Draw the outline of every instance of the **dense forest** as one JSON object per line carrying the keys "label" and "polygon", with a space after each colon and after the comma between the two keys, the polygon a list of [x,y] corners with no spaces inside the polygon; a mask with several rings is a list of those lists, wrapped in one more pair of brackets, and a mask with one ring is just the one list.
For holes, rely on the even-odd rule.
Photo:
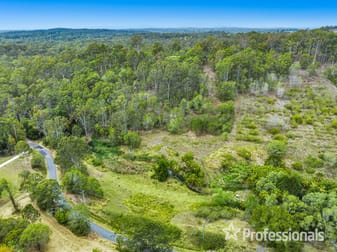
{"label": "dense forest", "polygon": [[[319,30],[290,33],[252,33],[230,35],[221,33],[201,39],[194,39],[193,35],[186,37],[169,39],[164,45],[158,42],[144,44],[142,36],[134,35],[123,43],[112,45],[94,42],[84,47],[67,47],[62,49],[52,46],[43,52],[34,52],[34,47],[40,48],[32,44],[2,44],[0,49],[1,61],[1,121],[2,127],[1,152],[13,152],[15,143],[25,138],[36,139],[44,137],[44,141],[54,147],[64,135],[86,136],[88,142],[93,137],[102,137],[120,145],[128,132],[164,128],[173,133],[191,129],[199,133],[219,134],[230,131],[234,108],[231,102],[237,93],[244,93],[254,88],[272,90],[276,88],[279,80],[287,76],[293,62],[299,62],[301,68],[313,70],[321,64],[334,64],[336,60],[336,33]],[[203,74],[203,69],[206,64],[216,71],[216,90],[211,91]],[[216,95],[222,103],[215,106],[211,100]],[[329,78],[334,78],[335,74],[331,69]]]}
{"label": "dense forest", "polygon": [[[313,169],[325,166],[331,156],[336,159],[336,146],[332,147],[332,154],[316,153],[318,157],[304,157],[305,161],[293,160],[291,165],[285,161],[289,134],[275,125],[268,129],[273,139],[263,147],[266,154],[264,165],[252,162],[251,152],[246,149],[237,150],[238,155],[224,154],[217,172],[210,171],[195,153],[190,152],[165,155],[158,153],[141,155],[136,150],[142,146],[143,136],[155,131],[165,131],[171,136],[193,133],[196,138],[211,135],[216,137],[225,144],[234,128],[239,133],[241,125],[235,125],[238,96],[264,97],[264,104],[272,107],[273,97],[285,92],[291,102],[287,106],[291,119],[291,127],[327,120],[332,140],[337,128],[337,100],[324,100],[312,90],[301,91],[301,73],[308,73],[309,78],[313,78],[323,71],[323,76],[337,86],[337,34],[327,28],[312,30],[270,32],[227,33],[219,31],[174,33],[168,32],[84,30],[76,32],[65,30],[0,33],[0,154],[6,156],[28,150],[24,139],[38,141],[56,152],[56,160],[62,175],[62,189],[71,194],[85,195],[95,203],[105,199],[105,188],[87,166],[104,167],[108,153],[123,157],[124,162],[143,162],[150,165],[151,179],[165,183],[172,178],[180,182],[190,191],[208,199],[194,208],[195,216],[209,222],[224,219],[238,218],[248,222],[256,230],[286,231],[290,229],[301,231],[323,230],[326,234],[325,243],[314,244],[319,248],[336,248],[336,231],[337,185],[331,178],[336,173],[321,173],[315,177]],[[239,244],[231,244],[215,232],[203,233],[199,230],[187,230],[170,223],[171,217],[164,221],[152,216],[122,215],[105,210],[100,213],[91,213],[98,219],[106,218],[113,229],[132,239],[119,241],[120,251],[165,251],[173,246],[207,250],[237,251]],[[90,230],[84,216],[89,217],[88,213],[78,216],[76,211],[54,204],[60,199],[52,193],[60,189],[55,181],[45,180],[34,173],[21,174],[21,191],[28,191],[41,210],[52,211],[58,222],[69,227],[75,234],[86,235]],[[259,143],[257,126],[248,119],[242,123],[250,133],[238,135],[236,140]],[[300,251],[303,246],[301,242],[271,242],[264,245],[280,251]],[[25,249],[25,233],[33,223],[23,219],[0,220],[8,225],[16,221],[20,227],[19,248]],[[44,173],[46,168],[42,157],[33,152],[32,167]],[[1,232],[0,243],[11,247],[13,242]],[[249,190],[249,196],[243,200],[235,196],[239,190]],[[147,200],[134,194],[125,203]],[[48,202],[42,197],[48,189],[51,193]],[[146,167],[136,171],[147,177]],[[116,174],[129,173],[118,169],[111,169]],[[189,245],[183,244],[184,237],[190,237]],[[78,206],[79,212],[88,211],[85,206]],[[310,97],[304,105],[299,102],[304,97]],[[170,217],[170,207],[162,203]],[[145,204],[155,204],[154,198]],[[309,108],[313,114],[304,114]],[[110,156],[111,162],[118,162]],[[80,221],[84,226],[76,226]],[[335,162],[330,166],[337,168]]]}

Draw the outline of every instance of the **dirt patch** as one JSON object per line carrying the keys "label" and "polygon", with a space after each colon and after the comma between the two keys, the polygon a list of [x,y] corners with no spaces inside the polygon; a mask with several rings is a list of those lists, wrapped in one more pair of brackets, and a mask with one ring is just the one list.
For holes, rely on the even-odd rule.
{"label": "dirt patch", "polygon": [[206,65],[205,65],[203,69],[203,71],[206,77],[206,82],[208,89],[209,95],[210,97],[214,97],[215,96],[216,88],[214,84],[216,79],[216,74],[211,67],[212,66]]}

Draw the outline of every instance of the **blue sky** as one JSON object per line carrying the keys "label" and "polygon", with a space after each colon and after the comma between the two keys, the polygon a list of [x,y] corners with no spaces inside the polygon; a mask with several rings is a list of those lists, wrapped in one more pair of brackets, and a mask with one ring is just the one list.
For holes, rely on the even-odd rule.
{"label": "blue sky", "polygon": [[181,1],[176,0],[160,1],[145,1],[136,0],[114,1],[101,0],[91,1],[84,0],[34,1],[12,0],[0,0],[0,30],[21,29],[40,29],[60,27],[75,28],[123,28],[188,27],[252,27],[256,28],[281,27],[296,27],[305,28],[320,27],[326,25],[337,25],[337,1],[298,0],[268,1],[227,0]]}

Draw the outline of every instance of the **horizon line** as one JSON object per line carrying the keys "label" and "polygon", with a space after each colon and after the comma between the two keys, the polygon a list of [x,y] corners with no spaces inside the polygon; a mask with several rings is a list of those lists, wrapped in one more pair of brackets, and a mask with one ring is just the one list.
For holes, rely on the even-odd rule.
{"label": "horizon line", "polygon": [[260,29],[297,29],[301,30],[310,29],[317,29],[325,27],[335,27],[335,25],[325,25],[323,26],[302,27],[296,26],[293,27],[289,26],[284,26],[266,27],[262,27],[236,26],[180,26],[164,27],[166,26],[160,27],[59,27],[37,28],[23,28],[5,29],[1,29],[0,27],[0,31],[27,31],[50,30],[63,29],[74,30],[78,30],[82,29],[87,30],[140,30],[163,29]]}

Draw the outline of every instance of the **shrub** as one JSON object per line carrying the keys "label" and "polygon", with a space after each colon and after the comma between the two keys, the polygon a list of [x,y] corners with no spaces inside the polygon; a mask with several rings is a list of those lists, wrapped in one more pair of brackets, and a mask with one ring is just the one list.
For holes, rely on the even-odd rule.
{"label": "shrub", "polygon": [[292,169],[300,171],[303,170],[303,164],[302,163],[297,161],[298,162],[294,162],[292,165]]}
{"label": "shrub", "polygon": [[322,157],[322,158],[324,161],[324,163],[327,167],[332,168],[336,166],[337,164],[337,155],[333,153],[331,153],[327,152],[329,153],[324,153]]}
{"label": "shrub", "polygon": [[263,141],[259,136],[247,134],[245,135],[238,135],[236,136],[236,140],[247,141],[249,142],[262,143]]}
{"label": "shrub", "polygon": [[40,216],[40,213],[34,208],[32,204],[27,204],[21,211],[22,217],[25,219],[31,221],[29,222],[34,222],[38,220]]}
{"label": "shrub", "polygon": [[206,231],[207,232],[203,232],[196,229],[192,229],[188,230],[187,235],[189,238],[191,242],[196,248],[206,250],[215,250],[224,248],[226,244],[226,240],[224,235],[223,234],[219,234]]}
{"label": "shrub", "polygon": [[248,135],[254,136],[258,136],[259,134],[259,133],[258,129],[251,129],[248,131]]}
{"label": "shrub", "polygon": [[100,158],[93,158],[92,160],[92,164],[96,167],[104,165],[103,164],[103,160]]}
{"label": "shrub", "polygon": [[280,133],[280,129],[275,127],[272,127],[268,129],[269,133],[273,135],[279,134]]}
{"label": "shrub", "polygon": [[223,141],[227,141],[228,139],[228,132],[223,132],[221,135],[221,137]]}
{"label": "shrub", "polygon": [[168,251],[164,249],[170,248],[172,243],[177,241],[181,235],[181,230],[173,225],[164,223],[150,219],[138,216],[130,215],[120,215],[113,213],[109,213],[110,219],[110,225],[114,228],[127,235],[130,239],[127,241],[121,241],[121,246],[125,246],[127,248],[133,248],[132,252],[133,251]]}
{"label": "shrub", "polygon": [[314,123],[314,121],[311,116],[307,115],[304,117],[304,121],[306,124],[313,125]]}
{"label": "shrub", "polygon": [[154,169],[154,173],[153,177],[156,179],[157,179],[162,182],[167,180],[169,176],[170,163],[163,155],[157,162]]}
{"label": "shrub", "polygon": [[323,166],[324,162],[320,159],[317,158],[310,155],[311,156],[309,156],[304,160],[304,164],[306,168],[316,169],[317,168],[321,168]]}
{"label": "shrub", "polygon": [[303,119],[301,115],[300,114],[296,114],[291,117],[292,122],[295,122],[297,124],[302,124],[303,123]]}
{"label": "shrub", "polygon": [[44,250],[49,240],[49,235],[50,237],[51,232],[48,226],[41,224],[30,224],[23,232],[20,238],[19,245],[29,251],[39,250],[38,251]]}
{"label": "shrub", "polygon": [[218,85],[217,94],[219,99],[223,101],[226,101],[233,100],[235,96],[235,90],[236,86],[235,82],[231,81],[227,81],[229,82],[223,82]]}
{"label": "shrub", "polygon": [[236,198],[233,192],[228,192],[220,190],[219,189],[212,197],[212,199],[211,204],[215,206],[225,206],[233,208],[240,208],[240,201],[237,199]]}
{"label": "shrub", "polygon": [[190,108],[194,110],[194,112],[198,113],[202,113],[203,105],[203,97],[201,95],[197,95],[197,96],[193,98],[193,99],[190,103]]}
{"label": "shrub", "polygon": [[31,161],[31,167],[34,169],[38,169],[42,171],[45,171],[46,167],[45,160],[43,156],[43,155],[36,151],[34,151],[33,154]]}
{"label": "shrub", "polygon": [[70,212],[68,209],[62,208],[58,208],[55,213],[54,217],[56,218],[57,222],[61,224],[61,225],[65,225],[67,224],[69,220],[69,216]]}
{"label": "shrub", "polygon": [[313,168],[306,167],[305,170],[308,174],[314,174],[315,173],[315,169]]}
{"label": "shrub", "polygon": [[231,219],[239,215],[240,211],[239,210],[228,207],[218,206],[211,206],[207,204],[199,207],[196,211],[195,216],[198,217],[206,219],[208,221],[212,222],[221,219]]}
{"label": "shrub", "polygon": [[196,191],[200,191],[201,187],[204,186],[205,181],[204,180],[205,175],[202,167],[198,162],[194,160],[194,156],[193,153],[189,152],[185,154],[184,154],[181,159],[182,161],[182,165],[178,167],[178,176],[182,177],[189,188],[194,190]]}
{"label": "shrub", "polygon": [[5,244],[9,245],[14,244],[18,244],[19,242],[20,237],[22,233],[29,224],[30,223],[26,220],[21,218],[16,219],[14,218],[11,218],[7,219],[0,219],[0,244]]}
{"label": "shrub", "polygon": [[337,66],[335,63],[335,65],[329,68],[325,71],[325,74],[330,81],[335,85],[337,86]]}
{"label": "shrub", "polygon": [[269,155],[267,161],[266,159],[266,164],[267,164],[280,167],[284,165],[283,163],[283,159],[286,153],[286,144],[282,141],[277,140],[273,140],[268,144],[267,149],[267,151]]}
{"label": "shrub", "polygon": [[22,140],[20,141],[18,141],[15,146],[15,153],[18,154],[24,152],[26,152],[30,150],[30,148],[27,142],[26,142]]}
{"label": "shrub", "polygon": [[178,134],[179,133],[183,130],[184,126],[184,122],[182,118],[180,117],[176,117],[178,118],[173,118],[168,122],[167,129],[170,133],[174,134]]}
{"label": "shrub", "polygon": [[79,170],[75,168],[71,169],[65,173],[62,179],[62,184],[64,188],[65,188],[67,192],[78,194],[84,193],[90,196],[92,196],[98,198],[102,198],[103,196],[103,192],[99,183],[97,179],[95,178],[89,177],[84,174]]}
{"label": "shrub", "polygon": [[88,177],[87,180],[85,187],[85,191],[87,194],[87,195],[98,198],[103,198],[103,191],[99,182],[96,178],[90,177]]}
{"label": "shrub", "polygon": [[128,146],[132,148],[137,148],[139,147],[141,143],[141,139],[138,133],[134,132],[129,132],[125,135],[124,135],[123,139],[123,143]]}
{"label": "shrub", "polygon": [[134,152],[132,151],[128,151],[130,152],[125,153],[123,156],[124,159],[133,161],[136,160],[136,156]]}
{"label": "shrub", "polygon": [[34,185],[33,190],[31,196],[32,199],[36,200],[38,206],[42,211],[51,210],[57,208],[59,200],[60,200],[61,191],[59,185],[57,181],[52,179],[46,179],[39,182],[35,187]]}
{"label": "shrub", "polygon": [[223,169],[228,169],[235,165],[237,161],[236,159],[233,155],[229,153],[225,153],[222,158],[222,162],[221,165]]}
{"label": "shrub", "polygon": [[90,233],[90,225],[88,220],[85,216],[81,214],[76,211],[71,211],[69,215],[68,226],[71,231],[75,234],[79,236],[84,236]]}
{"label": "shrub", "polygon": [[337,129],[337,119],[334,119],[331,124],[331,127],[335,129]]}
{"label": "shrub", "polygon": [[[199,115],[192,117],[190,125],[192,131],[199,135],[206,133],[215,135],[219,135],[228,125],[222,124],[224,123],[222,119],[221,115],[216,115],[202,114],[204,115]],[[226,128],[225,131],[227,131]]]}
{"label": "shrub", "polygon": [[208,126],[208,122],[205,116],[198,116],[193,118],[192,117],[191,124],[191,130],[197,134],[199,134],[206,133],[207,131]]}
{"label": "shrub", "polygon": [[287,143],[287,139],[288,141],[287,137],[281,134],[277,134],[275,135],[274,136],[274,140],[276,140],[283,141],[281,142]]}
{"label": "shrub", "polygon": [[238,149],[237,150],[237,154],[241,157],[247,160],[251,160],[252,155],[250,151],[245,148],[240,148]]}

